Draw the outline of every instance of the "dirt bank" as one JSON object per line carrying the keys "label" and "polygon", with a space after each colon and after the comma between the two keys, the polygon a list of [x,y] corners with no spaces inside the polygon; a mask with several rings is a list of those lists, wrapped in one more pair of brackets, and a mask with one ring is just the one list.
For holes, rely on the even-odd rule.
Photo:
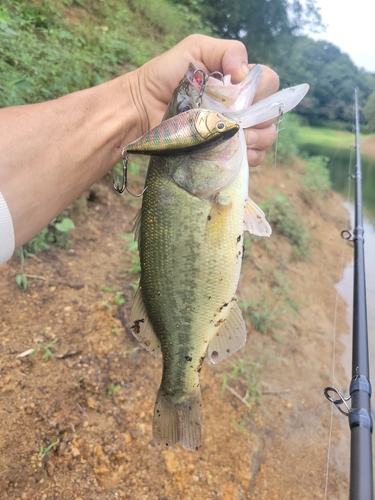
{"label": "dirt bank", "polygon": [[[240,302],[259,300],[258,310],[263,312],[265,333],[256,331],[247,316],[249,337],[245,348],[217,367],[204,366],[202,373],[204,446],[195,454],[181,449],[161,450],[150,441],[153,405],[161,374],[161,362],[142,350],[122,326],[120,311],[128,312],[137,275],[128,272],[136,255],[127,249],[128,241],[118,235],[132,232],[132,220],[138,209],[138,201],[128,196],[120,196],[111,191],[108,179],[92,188],[70,212],[75,224],[70,250],[52,249],[25,261],[29,287],[23,294],[14,282],[20,261],[15,257],[0,269],[1,320],[0,325],[0,497],[6,499],[50,500],[132,498],[139,499],[308,499],[323,498],[331,405],[322,396],[322,389],[331,383],[332,335],[336,295],[334,285],[340,279],[342,246],[340,235],[346,216],[339,196],[333,193],[321,203],[306,202],[299,187],[301,164],[293,168],[265,166],[251,176],[252,196],[258,203],[266,198],[268,186],[290,198],[310,232],[311,258],[308,262],[292,260],[290,245],[277,233],[265,242],[248,240],[239,293]],[[333,454],[328,498],[346,498],[347,478],[339,463],[343,459]],[[338,299],[338,334],[346,332],[344,303]],[[343,391],[348,386],[338,362],[336,369],[337,384]],[[225,386],[224,382],[241,397],[250,389],[250,409]],[[37,355],[18,358],[19,353],[40,346]],[[338,444],[339,425],[337,419],[332,444]],[[337,357],[343,346],[337,341]],[[120,307],[121,298],[125,299],[125,310]],[[351,256],[348,246],[345,259]]]}
{"label": "dirt bank", "polygon": [[361,153],[372,158],[375,158],[375,135],[371,135],[366,137],[362,139],[360,144],[361,148]]}

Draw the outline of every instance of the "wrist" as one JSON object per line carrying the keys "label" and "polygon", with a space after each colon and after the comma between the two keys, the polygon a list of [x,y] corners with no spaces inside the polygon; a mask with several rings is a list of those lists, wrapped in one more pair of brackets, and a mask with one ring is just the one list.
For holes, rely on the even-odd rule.
{"label": "wrist", "polygon": [[129,129],[129,119],[126,120],[128,131],[126,135],[125,145],[140,137],[150,129],[150,125],[148,116],[144,102],[144,95],[148,92],[145,87],[142,68],[139,68],[118,78],[121,88],[122,95],[125,96],[123,108],[123,112],[130,118],[132,125]]}

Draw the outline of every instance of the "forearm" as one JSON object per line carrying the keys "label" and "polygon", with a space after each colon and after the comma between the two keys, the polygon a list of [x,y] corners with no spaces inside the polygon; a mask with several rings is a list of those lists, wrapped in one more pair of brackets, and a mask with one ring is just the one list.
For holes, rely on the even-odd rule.
{"label": "forearm", "polygon": [[136,90],[134,83],[134,74],[128,74],[102,85],[68,95],[56,100],[39,104],[0,109],[0,189],[7,203],[12,216],[15,233],[16,247],[24,244],[73,201],[85,190],[103,176],[120,160],[122,147],[142,134],[141,127],[134,97]]}

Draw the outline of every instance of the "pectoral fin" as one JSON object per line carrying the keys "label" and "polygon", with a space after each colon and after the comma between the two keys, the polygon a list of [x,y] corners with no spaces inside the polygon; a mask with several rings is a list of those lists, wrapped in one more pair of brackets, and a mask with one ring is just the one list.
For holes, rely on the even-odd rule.
{"label": "pectoral fin", "polygon": [[272,230],[267,220],[264,213],[249,197],[246,202],[245,210],[244,223],[244,229],[250,233],[259,236],[265,236],[269,237],[272,233]]}
{"label": "pectoral fin", "polygon": [[133,334],[145,349],[155,356],[159,355],[161,353],[160,342],[155,333],[148,316],[142,297],[141,289],[138,289],[135,295],[130,318],[131,328]]}
{"label": "pectoral fin", "polygon": [[234,303],[225,321],[221,325],[218,331],[210,341],[208,347],[207,358],[211,363],[216,364],[225,359],[243,347],[246,341],[246,326],[242,316],[242,314],[238,306]]}

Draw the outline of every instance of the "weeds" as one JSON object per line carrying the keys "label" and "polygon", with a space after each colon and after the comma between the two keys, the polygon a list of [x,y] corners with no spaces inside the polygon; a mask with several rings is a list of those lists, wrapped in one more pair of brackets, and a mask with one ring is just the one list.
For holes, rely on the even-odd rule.
{"label": "weeds", "polygon": [[327,195],[328,192],[331,188],[330,174],[327,166],[330,158],[321,156],[312,156],[306,159],[306,166],[301,181],[301,185],[304,190],[312,193],[316,197],[321,198]]}
{"label": "weeds", "polygon": [[22,250],[23,249],[17,249],[17,254],[20,258],[20,268],[19,273],[17,273],[15,280],[19,288],[24,292],[27,288],[27,278],[25,274],[24,273],[24,254]]}
{"label": "weeds", "polygon": [[107,286],[103,285],[101,289],[104,293],[111,293],[116,292],[112,298],[112,300],[108,299],[103,303],[101,305],[106,308],[111,309],[110,301],[114,304],[118,306],[121,306],[125,301],[123,297],[122,298],[123,292],[117,292],[118,287],[115,285],[111,286]]}
{"label": "weeds", "polygon": [[50,451],[53,447],[59,443],[59,439],[55,440],[57,441],[52,442],[49,446],[45,447],[44,446],[40,446],[38,453],[38,457],[40,458],[44,458]]}
{"label": "weeds", "polygon": [[284,115],[280,124],[280,131],[277,138],[276,149],[276,159],[282,163],[287,164],[294,163],[296,157],[298,156],[300,139],[299,135],[300,125],[297,115],[289,113]]}
{"label": "weeds", "polygon": [[30,355],[33,356],[37,356],[42,350],[43,354],[42,359],[47,360],[48,360],[54,356],[52,350],[57,348],[55,345],[58,339],[56,338],[51,341],[52,342],[46,343],[42,343],[37,346],[32,352]]}
{"label": "weeds", "polygon": [[233,418],[231,424],[234,431],[239,433],[246,432],[246,421],[244,420],[243,419],[238,422]]}
{"label": "weeds", "polygon": [[139,350],[139,347],[134,347],[134,348],[126,350],[124,350],[122,354],[126,356],[127,357],[129,356],[130,357],[134,354]]}
{"label": "weeds", "polygon": [[41,251],[49,250],[51,243],[58,247],[65,249],[70,247],[69,234],[71,230],[75,228],[75,224],[69,217],[67,211],[65,211],[57,217],[45,228],[36,236],[22,247],[23,253],[25,257],[32,257],[36,254]]}
{"label": "weeds", "polygon": [[111,397],[120,391],[121,387],[121,385],[116,383],[111,383],[107,390],[107,396],[110,397]]}
{"label": "weeds", "polygon": [[133,241],[134,235],[127,233],[123,233],[118,236],[124,239],[129,240],[126,246],[126,250],[129,255],[130,253],[130,261],[131,265],[129,269],[126,269],[125,273],[140,274],[141,270],[140,260],[138,252],[138,243],[135,241]]}
{"label": "weeds", "polygon": [[222,374],[217,374],[218,377],[222,378],[221,396],[222,398],[228,386],[229,388],[228,382],[232,381],[239,380],[246,386],[246,395],[242,398],[248,405],[252,405],[255,402],[259,402],[261,398],[261,392],[259,388],[259,383],[258,379],[259,373],[266,363],[266,357],[258,363],[256,362],[239,359],[230,366],[230,371]]}
{"label": "weeds", "polygon": [[[272,332],[274,340],[281,341],[280,337],[277,333],[285,324],[284,316],[288,314],[294,317],[299,308],[298,302],[291,296],[293,289],[282,272],[277,269],[273,269],[269,275],[272,295],[267,294],[267,300],[271,302],[271,305],[265,301],[260,299],[251,301],[247,300],[243,301],[238,304],[242,311],[244,319],[249,318],[254,328],[264,335]],[[264,281],[264,273],[260,273],[259,280]]]}
{"label": "weeds", "polygon": [[310,256],[309,234],[303,222],[293,207],[291,202],[283,195],[278,193],[274,194],[272,192],[272,195],[261,207],[265,213],[267,218],[270,223],[279,233],[285,237],[288,242],[292,245],[292,253],[295,258],[303,260],[307,260]]}

